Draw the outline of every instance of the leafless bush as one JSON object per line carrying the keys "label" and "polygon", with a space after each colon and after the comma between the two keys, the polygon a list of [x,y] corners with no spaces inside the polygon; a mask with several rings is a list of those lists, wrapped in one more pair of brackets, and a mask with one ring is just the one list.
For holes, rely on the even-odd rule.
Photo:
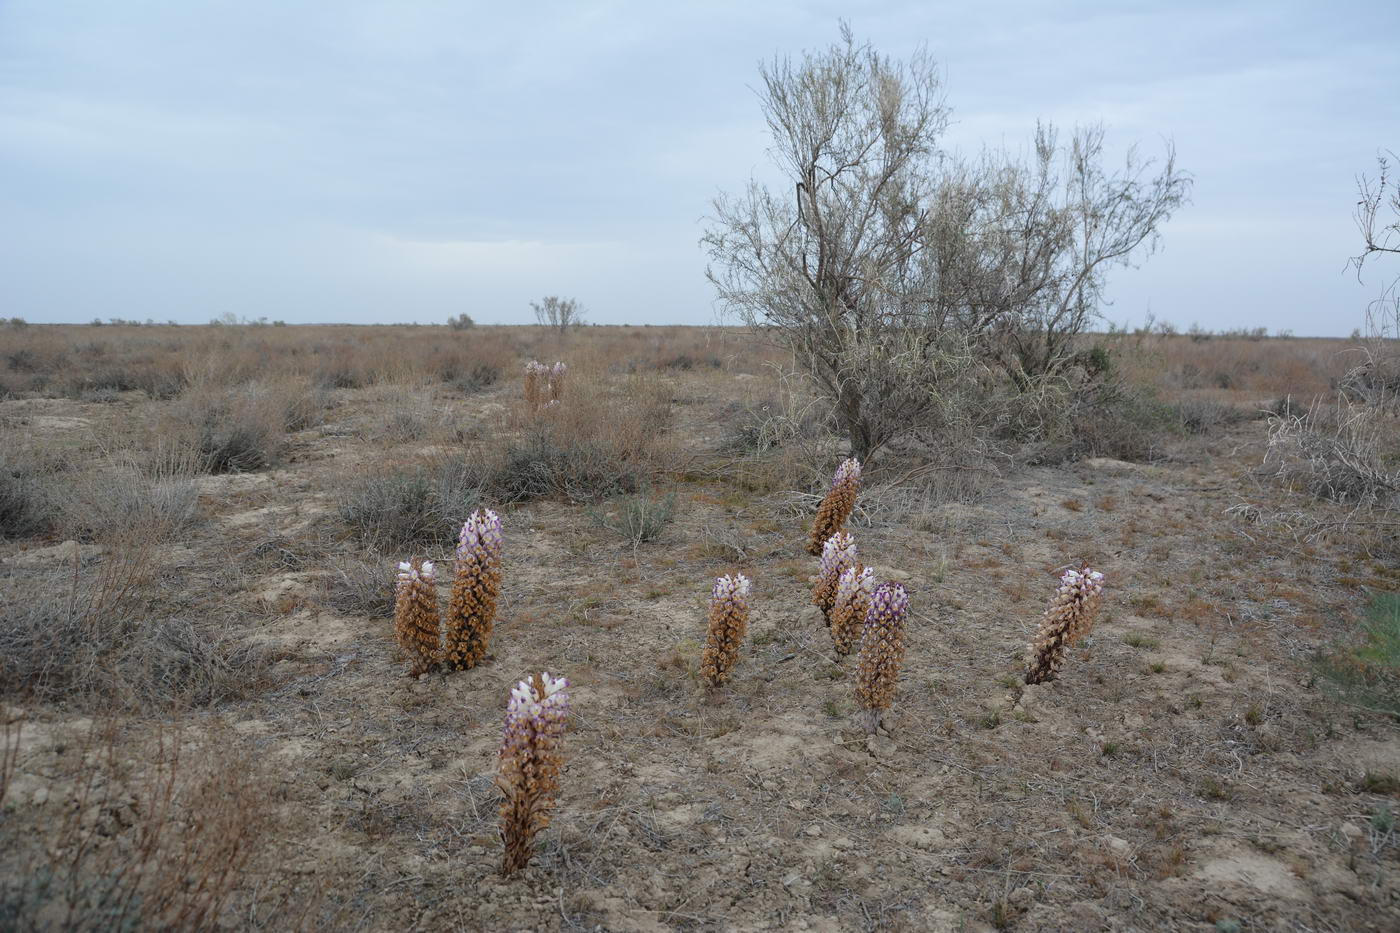
{"label": "leafless bush", "polygon": [[[1366,325],[1362,346],[1364,359],[1348,372],[1340,386],[1350,399],[1375,406],[1400,407],[1400,275],[1383,283],[1380,293],[1367,308]],[[1400,190],[1391,176],[1390,159],[1383,155],[1378,158],[1379,169],[1376,178],[1363,176],[1358,179],[1358,199],[1354,216],[1363,241],[1363,251],[1351,260],[1359,279],[1368,260],[1400,257]]]}
{"label": "leafless bush", "polygon": [[355,559],[343,562],[325,582],[322,601],[331,608],[342,613],[387,619],[393,616],[395,600],[396,563],[383,559]]}
{"label": "leafless bush", "polygon": [[556,296],[547,296],[539,302],[530,302],[538,323],[552,328],[563,334],[571,327],[576,327],[584,324],[583,309],[577,300],[570,298],[560,298]]}
{"label": "leafless bush", "polygon": [[940,152],[938,143],[948,121],[936,65],[922,53],[900,64],[856,43],[844,26],[842,42],[794,63],[781,59],[762,69],[761,103],[774,141],[774,155],[793,188],[776,192],[754,182],[743,196],[716,199],[714,223],[703,239],[715,264],[709,273],[723,303],[752,326],[762,328],[791,350],[834,409],[855,455],[863,459],[912,427],[922,427],[949,395],[981,388],[995,371],[1019,393],[1067,380],[1072,370],[1086,368],[1075,339],[1097,315],[1106,270],[1152,247],[1159,227],[1185,199],[1190,182],[1176,169],[1170,152],[1160,172],[1131,153],[1117,174],[1102,168],[1103,134],[1097,127],[1079,131],[1063,149],[1052,127],[1038,128],[1033,159],[1026,165],[1002,154],[967,163]]}
{"label": "leafless bush", "polygon": [[[53,806],[63,806],[58,820],[30,821],[28,808],[6,807],[0,818],[0,927],[20,931],[51,929],[94,931],[153,929],[201,930],[219,928],[245,865],[255,853],[270,822],[266,782],[256,758],[235,736],[219,735],[196,748],[179,729],[166,730],[141,743],[136,755],[121,724],[107,718],[93,724],[51,776]],[[0,754],[7,756],[18,736],[7,728]]]}
{"label": "leafless bush", "polygon": [[1264,464],[1265,471],[1322,498],[1363,507],[1390,506],[1400,490],[1400,470],[1393,469],[1385,459],[1387,441],[1394,437],[1395,427],[1378,408],[1339,398],[1333,407],[1318,401],[1304,414],[1269,414],[1269,439]]}

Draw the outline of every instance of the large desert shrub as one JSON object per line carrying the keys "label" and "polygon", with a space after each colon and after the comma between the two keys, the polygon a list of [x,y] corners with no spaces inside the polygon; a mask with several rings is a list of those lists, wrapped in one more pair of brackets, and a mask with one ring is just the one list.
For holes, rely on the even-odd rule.
{"label": "large desert shrub", "polygon": [[855,455],[864,458],[911,428],[921,427],[948,395],[982,383],[991,371],[1019,392],[1037,392],[1087,365],[1076,339],[1097,316],[1106,272],[1152,247],[1160,226],[1185,199],[1190,182],[1176,168],[1170,152],[1159,170],[1130,153],[1121,170],[1105,170],[1102,130],[1080,130],[1062,147],[1054,128],[1039,126],[1029,161],[994,152],[975,160],[959,159],[939,148],[949,117],[935,64],[922,53],[898,63],[855,41],[845,28],[841,42],[797,61],[779,59],[761,69],[760,102],[772,136],[774,158],[787,183],[776,190],[754,181],[743,195],[719,197],[704,241],[713,263],[709,274],[725,307],[785,345],[833,407]]}

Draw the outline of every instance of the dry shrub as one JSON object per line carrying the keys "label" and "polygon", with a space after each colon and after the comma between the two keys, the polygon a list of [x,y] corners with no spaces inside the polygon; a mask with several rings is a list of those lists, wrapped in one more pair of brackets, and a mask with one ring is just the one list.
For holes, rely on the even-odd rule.
{"label": "dry shrub", "polygon": [[280,459],[288,431],[301,430],[321,422],[329,398],[307,378],[283,377],[272,380],[249,382],[229,387],[210,381],[196,382],[183,394],[175,413],[175,436],[196,455],[203,469],[211,473],[248,472],[272,466]]}
{"label": "dry shrub", "polygon": [[418,440],[432,433],[443,425],[443,419],[433,402],[431,391],[421,386],[399,384],[388,387],[379,394],[379,403],[375,410],[386,410],[383,419],[375,433],[381,440],[391,443],[399,443]]}
{"label": "dry shrub", "polygon": [[0,582],[0,695],[28,695],[57,702],[120,704],[136,708],[169,703],[207,704],[245,693],[261,676],[265,660],[259,650],[230,636],[218,618],[218,607],[203,588],[184,579],[169,591],[162,589],[161,571],[156,565],[161,529],[144,525],[105,539],[103,555],[83,562],[80,551],[73,559],[39,567],[7,568]]}
{"label": "dry shrub", "polygon": [[338,515],[363,545],[398,554],[421,552],[426,549],[451,547],[463,520],[479,505],[483,480],[480,464],[463,456],[448,456],[404,468],[390,468],[342,485],[337,502]]}
{"label": "dry shrub", "polygon": [[[59,929],[77,931],[160,929],[214,929],[231,920],[228,909],[243,871],[257,851],[271,822],[267,783],[256,754],[233,734],[210,736],[198,745],[178,727],[165,729],[144,740],[134,739],[117,720],[97,720],[46,778],[51,798],[46,810],[61,807],[59,819],[40,820],[11,800],[0,816],[0,927],[13,930]],[[7,728],[4,741],[17,744],[18,735]]]}
{"label": "dry shrub", "polygon": [[1269,440],[1263,468],[1292,486],[1300,486],[1319,498],[1365,507],[1388,507],[1400,492],[1400,470],[1394,465],[1392,445],[1397,434],[1395,422],[1379,407],[1357,404],[1341,396],[1334,405],[1324,405],[1319,399],[1302,415],[1289,411],[1269,415]]}
{"label": "dry shrub", "polygon": [[382,559],[360,558],[347,560],[324,582],[321,603],[338,612],[381,619],[391,617],[395,607],[395,588],[396,576],[391,562]]}
{"label": "dry shrub", "polygon": [[648,484],[652,476],[676,465],[677,447],[666,432],[670,421],[669,390],[664,384],[647,377],[633,376],[609,387],[584,377],[572,382],[567,400],[541,409],[537,417],[522,425],[525,437],[510,439],[494,450],[484,449],[478,453],[482,496],[489,501],[505,503],[545,498],[562,498],[572,502],[592,502],[618,495],[633,493]]}
{"label": "dry shrub", "polygon": [[65,536],[90,542],[139,526],[163,541],[189,526],[197,516],[199,490],[194,478],[202,465],[191,450],[173,446],[158,438],[144,451],[120,450],[109,451],[91,468],[62,475],[50,483],[57,523]]}
{"label": "dry shrub", "polygon": [[54,518],[47,490],[49,470],[31,450],[8,446],[0,447],[0,538],[20,538],[42,533],[50,527]]}

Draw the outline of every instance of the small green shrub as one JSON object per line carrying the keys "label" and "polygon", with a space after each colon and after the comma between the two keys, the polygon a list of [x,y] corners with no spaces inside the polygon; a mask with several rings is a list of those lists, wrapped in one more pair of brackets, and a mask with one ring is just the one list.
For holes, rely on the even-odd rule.
{"label": "small green shrub", "polygon": [[1375,596],[1358,626],[1355,637],[1351,643],[1339,646],[1317,658],[1317,668],[1325,687],[1342,701],[1366,710],[1400,718],[1400,593],[1380,593]]}
{"label": "small green shrub", "polygon": [[615,507],[610,509],[598,508],[590,509],[590,515],[596,524],[622,536],[635,546],[656,539],[671,521],[675,512],[676,494],[672,492],[660,497],[655,497],[644,493],[615,500]]}

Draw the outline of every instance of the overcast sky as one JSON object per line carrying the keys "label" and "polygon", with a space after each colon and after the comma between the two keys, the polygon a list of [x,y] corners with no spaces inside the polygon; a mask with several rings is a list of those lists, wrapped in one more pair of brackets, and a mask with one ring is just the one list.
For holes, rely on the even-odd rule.
{"label": "overcast sky", "polygon": [[1351,219],[1357,173],[1373,172],[1378,151],[1400,149],[1400,2],[987,2],[486,3],[404,0],[0,0],[0,314],[47,322],[116,317],[202,323],[223,313],[296,321],[437,322],[463,310],[484,324],[529,321],[529,300],[551,293],[578,297],[598,323],[713,323],[717,314],[698,241],[711,197],[766,172],[765,131],[754,94],[759,60],[830,45],[842,19],[887,54],[906,55],[923,42],[943,67],[954,118],[950,147],[1024,146],[1039,116],[1064,124],[1104,121],[1112,146],[1138,142],[1151,153],[1170,139],[1195,182],[1194,201],[1167,225],[1159,254],[1112,279],[1110,319],[1139,322],[1148,311],[1182,326],[1264,326],[1307,334],[1349,334],[1380,283],[1380,266],[1360,286],[1344,265],[1360,244]]}

